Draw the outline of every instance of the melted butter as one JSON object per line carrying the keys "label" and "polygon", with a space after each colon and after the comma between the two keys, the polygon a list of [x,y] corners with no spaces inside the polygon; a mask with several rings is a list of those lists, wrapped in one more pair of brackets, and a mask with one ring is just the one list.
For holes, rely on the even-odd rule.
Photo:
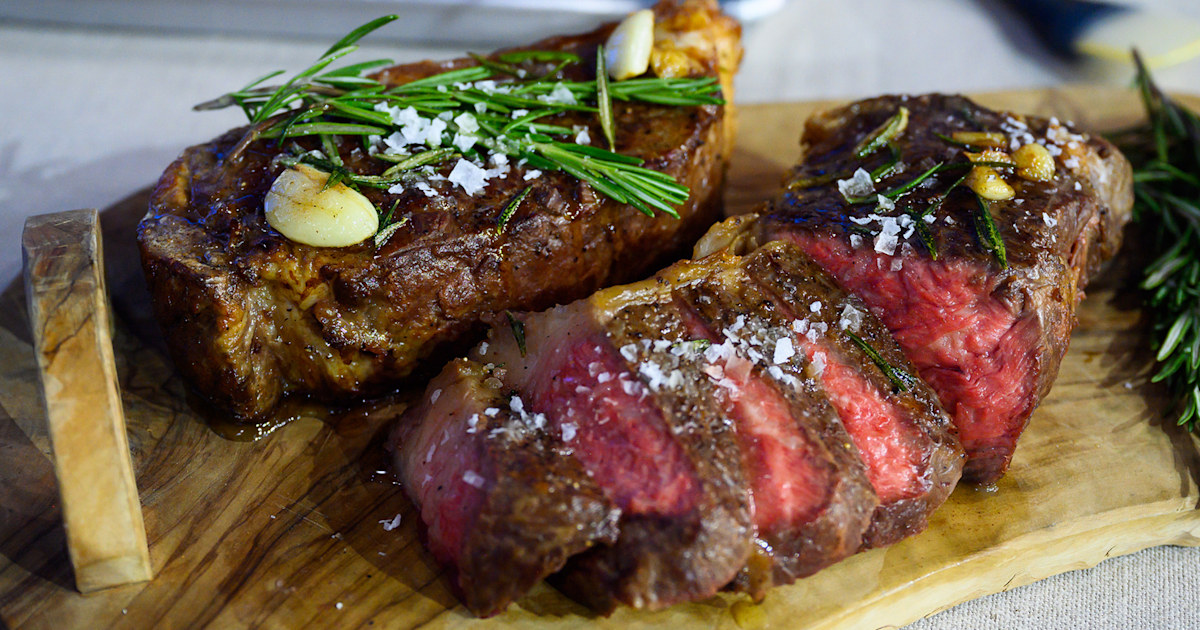
{"label": "melted butter", "polygon": [[301,397],[285,398],[270,417],[255,423],[239,422],[219,412],[198,400],[193,400],[193,408],[197,409],[212,431],[224,439],[240,442],[252,442],[262,439],[290,423],[304,417],[316,419],[338,430],[344,424],[370,424],[369,419],[374,414],[398,415],[407,405],[408,395],[390,395],[373,398],[365,398],[353,404],[341,406],[328,404]]}

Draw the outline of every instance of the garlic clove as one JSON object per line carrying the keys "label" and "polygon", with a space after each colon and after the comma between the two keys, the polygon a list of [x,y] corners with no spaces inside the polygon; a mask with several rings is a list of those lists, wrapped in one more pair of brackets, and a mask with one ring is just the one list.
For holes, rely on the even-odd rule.
{"label": "garlic clove", "polygon": [[605,60],[609,76],[615,80],[621,80],[641,75],[647,71],[654,42],[654,12],[648,9],[632,12],[612,31],[605,45]]}
{"label": "garlic clove", "polygon": [[1018,167],[1017,173],[1020,177],[1032,181],[1049,181],[1054,178],[1056,169],[1054,159],[1045,147],[1036,143],[1030,143],[1021,147],[1014,153],[1013,157]]}
{"label": "garlic clove", "polygon": [[322,247],[343,247],[359,243],[375,234],[379,225],[378,213],[372,204],[360,193],[341,183],[323,190],[329,175],[307,165],[299,164],[282,172],[275,180],[264,199],[266,221],[289,240],[308,245]]}
{"label": "garlic clove", "polygon": [[1012,199],[1015,195],[1015,191],[996,170],[988,166],[974,166],[968,175],[966,183],[976,194],[984,199],[992,201],[1001,201]]}

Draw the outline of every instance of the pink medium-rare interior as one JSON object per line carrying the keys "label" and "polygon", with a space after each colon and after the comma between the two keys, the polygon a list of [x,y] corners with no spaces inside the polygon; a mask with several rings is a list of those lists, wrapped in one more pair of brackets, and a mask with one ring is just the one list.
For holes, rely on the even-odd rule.
{"label": "pink medium-rare interior", "polygon": [[420,414],[423,420],[401,446],[400,460],[403,464],[403,484],[410,493],[415,493],[414,502],[420,507],[422,519],[427,525],[430,550],[440,562],[453,562],[457,560],[465,532],[472,524],[484,497],[484,490],[491,482],[492,472],[483,461],[479,433],[470,433],[470,418],[478,412],[470,396],[436,390],[436,400],[430,402],[431,392],[423,403],[426,412]]}
{"label": "pink medium-rare interior", "polygon": [[588,338],[568,341],[566,347],[560,347],[551,361],[542,362],[527,389],[532,408],[545,411],[551,425],[611,501],[627,513],[669,516],[683,514],[693,509],[699,496],[695,471],[682,448],[673,438],[660,410],[645,386],[625,368],[621,358],[601,334]]}
{"label": "pink medium-rare interior", "polygon": [[968,458],[1008,457],[1029,415],[1036,372],[1037,327],[1032,314],[1019,318],[992,294],[994,275],[981,265],[961,259],[934,261],[919,255],[904,256],[900,270],[892,271],[893,257],[869,250],[856,250],[838,238],[793,234],[787,235],[836,278],[849,291],[858,295],[888,328],[952,416]]}
{"label": "pink medium-rare interior", "polygon": [[[800,430],[787,402],[774,387],[755,374],[752,363],[743,357],[736,355],[718,359],[704,369],[716,386],[716,395],[725,413],[733,419],[750,486],[755,525],[760,532],[769,532],[808,522],[828,503],[831,483],[829,470],[815,465],[814,446]],[[712,331],[689,309],[682,308],[685,324],[693,338],[719,343]]]}
{"label": "pink medium-rare interior", "polygon": [[917,442],[908,435],[916,430],[905,419],[904,413],[886,400],[881,393],[854,368],[845,363],[838,355],[799,335],[797,341],[812,363],[820,353],[823,366],[821,380],[829,399],[854,442],[867,469],[867,476],[881,503],[887,503],[916,496],[925,490],[928,482],[922,473],[923,456]]}

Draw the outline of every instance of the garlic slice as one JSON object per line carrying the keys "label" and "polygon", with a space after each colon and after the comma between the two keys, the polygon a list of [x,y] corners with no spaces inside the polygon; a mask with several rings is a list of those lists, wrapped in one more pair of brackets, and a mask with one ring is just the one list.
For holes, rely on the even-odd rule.
{"label": "garlic slice", "polygon": [[612,31],[605,45],[605,60],[609,76],[615,80],[621,80],[641,75],[647,71],[654,42],[654,12],[648,9],[632,12]]}
{"label": "garlic slice", "polygon": [[360,193],[342,183],[323,190],[329,175],[307,165],[299,164],[282,172],[274,181],[264,200],[266,221],[289,240],[308,245],[322,247],[343,247],[359,243],[375,234],[379,225],[378,213],[372,204]]}

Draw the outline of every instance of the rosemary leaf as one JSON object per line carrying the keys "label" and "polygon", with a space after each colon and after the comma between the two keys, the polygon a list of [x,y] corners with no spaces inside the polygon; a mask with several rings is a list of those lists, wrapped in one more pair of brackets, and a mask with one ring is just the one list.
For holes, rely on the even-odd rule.
{"label": "rosemary leaf", "polygon": [[513,335],[518,345],[519,350],[522,357],[526,356],[527,352],[526,344],[525,327],[524,323],[515,317],[509,310],[504,311]]}
{"label": "rosemary leaf", "polygon": [[855,149],[855,156],[861,159],[866,157],[895,140],[906,128],[909,117],[909,110],[901,105],[896,113],[860,142]]}
{"label": "rosemary leaf", "polygon": [[602,44],[598,49],[596,56],[596,77],[598,112],[599,121],[610,150],[615,150],[615,133],[611,97],[608,87],[608,80],[604,48]]}
{"label": "rosemary leaf", "polygon": [[877,351],[864,340],[849,330],[842,331],[866,354],[892,383],[899,391],[908,391],[915,381],[914,377],[903,370],[890,365]]}
{"label": "rosemary leaf", "polygon": [[516,195],[512,199],[505,207],[500,216],[495,230],[497,235],[501,235],[507,223],[531,190],[532,185],[526,187]]}
{"label": "rosemary leaf", "polygon": [[974,216],[974,225],[980,244],[992,254],[1002,270],[1008,268],[1005,246],[992,216],[989,204],[982,197],[976,196],[978,203],[978,208]]}

